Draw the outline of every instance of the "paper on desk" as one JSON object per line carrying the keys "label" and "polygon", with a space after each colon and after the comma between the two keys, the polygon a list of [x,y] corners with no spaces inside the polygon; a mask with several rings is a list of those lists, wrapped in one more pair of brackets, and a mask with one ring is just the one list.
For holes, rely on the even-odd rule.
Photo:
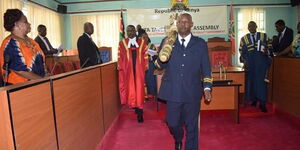
{"label": "paper on desk", "polygon": [[64,48],[64,46],[62,44],[57,48],[58,52],[58,53],[62,51]]}
{"label": "paper on desk", "polygon": [[62,44],[57,48],[58,52],[54,54],[52,55],[54,56],[61,56],[61,52],[63,51],[64,47]]}

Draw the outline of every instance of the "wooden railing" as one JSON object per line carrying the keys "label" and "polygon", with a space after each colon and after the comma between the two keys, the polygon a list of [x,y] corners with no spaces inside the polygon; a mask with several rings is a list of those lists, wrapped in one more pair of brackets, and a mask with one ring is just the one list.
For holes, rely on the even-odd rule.
{"label": "wooden railing", "polygon": [[273,101],[276,105],[277,108],[300,119],[300,68],[299,70],[300,64],[300,59],[298,58],[293,58],[275,57],[273,60],[273,74],[271,83],[272,85],[272,95]]}
{"label": "wooden railing", "polygon": [[116,62],[89,67],[53,76],[44,79],[27,82],[2,88],[0,88],[0,150],[63,150],[94,150],[118,114],[121,107],[119,99],[118,88]]}

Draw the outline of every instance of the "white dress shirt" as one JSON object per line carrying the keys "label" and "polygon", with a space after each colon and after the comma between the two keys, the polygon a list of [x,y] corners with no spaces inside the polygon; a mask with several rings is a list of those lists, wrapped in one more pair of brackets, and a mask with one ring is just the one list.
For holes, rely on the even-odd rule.
{"label": "white dress shirt", "polygon": [[182,38],[178,33],[178,39],[180,43],[181,46],[182,44],[182,40],[180,39],[184,39],[185,40],[184,43],[184,47],[188,47],[187,46],[191,38],[191,32],[189,35],[184,38]]}

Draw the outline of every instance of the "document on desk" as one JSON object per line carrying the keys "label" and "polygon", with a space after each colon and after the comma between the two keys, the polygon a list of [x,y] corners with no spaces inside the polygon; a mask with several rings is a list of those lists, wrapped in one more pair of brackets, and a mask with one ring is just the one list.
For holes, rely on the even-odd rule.
{"label": "document on desk", "polygon": [[52,55],[54,56],[60,56],[60,55],[64,48],[65,47],[61,44],[57,49],[59,51],[55,54]]}

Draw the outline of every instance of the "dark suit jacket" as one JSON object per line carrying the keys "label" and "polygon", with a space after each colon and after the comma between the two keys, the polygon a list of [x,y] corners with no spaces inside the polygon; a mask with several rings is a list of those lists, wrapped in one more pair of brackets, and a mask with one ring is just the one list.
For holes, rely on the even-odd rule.
{"label": "dark suit jacket", "polygon": [[[98,59],[102,62],[100,58],[100,54],[98,48],[94,42],[84,33],[83,34],[83,35],[79,37],[78,42],[77,40],[77,45],[80,61],[80,63],[82,67],[86,67],[98,64]],[[99,58],[98,57],[99,55]]]}
{"label": "dark suit jacket", "polygon": [[[54,54],[53,51],[49,51],[48,52],[47,48],[45,44],[39,36],[37,36],[34,40],[38,43],[40,47],[43,51],[45,56],[48,56]],[[53,49],[53,48],[49,40],[48,39],[49,44],[48,45],[50,49],[50,50]]]}
{"label": "dark suit jacket", "polygon": [[275,52],[280,52],[282,51],[289,46],[290,46],[293,40],[293,30],[287,27],[286,26],[286,30],[283,37],[279,43],[279,40],[280,34],[278,34],[278,38],[276,38],[276,39],[272,44],[274,53]]}
{"label": "dark suit jacket", "polygon": [[[173,47],[172,53],[168,62],[162,63],[158,58],[156,63],[159,69],[165,69],[164,75],[163,75],[160,89],[158,97],[162,99],[167,101],[180,102],[199,102],[202,96],[203,92],[203,88],[212,88],[212,82],[206,82],[207,79],[211,79],[211,70],[209,58],[208,54],[208,50],[206,42],[202,39],[194,36],[192,36],[189,43],[185,49],[182,48],[178,39],[176,41]],[[203,78],[205,82],[202,81]]]}
{"label": "dark suit jacket", "polygon": [[147,33],[146,32],[144,29],[140,29],[139,31],[138,29],[138,35],[136,36],[141,37],[143,33]]}

